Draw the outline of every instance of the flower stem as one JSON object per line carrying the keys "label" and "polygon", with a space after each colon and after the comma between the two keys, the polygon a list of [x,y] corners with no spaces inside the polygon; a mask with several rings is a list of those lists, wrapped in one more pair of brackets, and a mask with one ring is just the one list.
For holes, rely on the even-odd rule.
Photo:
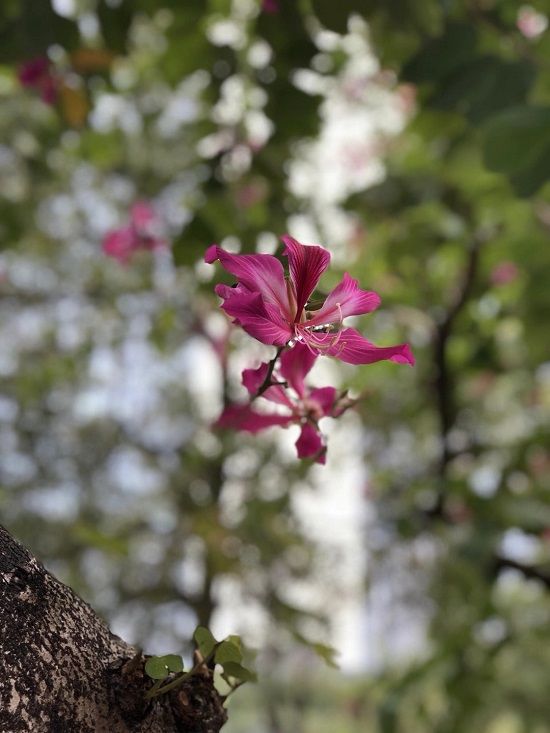
{"label": "flower stem", "polygon": [[258,389],[251,399],[251,402],[263,394],[272,384],[271,379],[278,359],[282,352],[285,347],[281,346],[277,348],[277,352],[273,358],[268,364],[268,369],[265,377],[263,382]]}

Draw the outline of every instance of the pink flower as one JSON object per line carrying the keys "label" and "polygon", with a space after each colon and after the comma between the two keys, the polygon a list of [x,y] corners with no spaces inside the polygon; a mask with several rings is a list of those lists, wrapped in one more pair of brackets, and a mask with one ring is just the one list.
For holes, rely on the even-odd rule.
{"label": "pink flower", "polygon": [[162,225],[152,206],[147,201],[138,201],[132,206],[130,214],[130,223],[125,226],[112,230],[105,235],[102,244],[103,253],[116,259],[122,263],[127,263],[135,251],[142,250],[152,250],[168,246],[167,241],[162,236]]}
{"label": "pink flower", "polygon": [[111,231],[106,234],[103,240],[102,245],[103,252],[108,256],[112,257],[122,263],[126,263],[130,258],[133,253],[138,247],[138,241],[132,226],[126,226]]}
{"label": "pink flower", "polygon": [[55,103],[57,97],[56,80],[51,71],[51,65],[49,59],[44,56],[40,56],[25,62],[19,66],[18,73],[18,78],[22,86],[34,89],[40,92],[41,97],[44,102],[51,105]]}
{"label": "pink flower", "polygon": [[271,14],[277,14],[280,10],[279,0],[262,0],[262,11]]}
{"label": "pink flower", "polygon": [[329,293],[321,307],[316,310],[309,310],[308,301],[330,261],[330,253],[321,246],[302,244],[286,234],[282,239],[286,246],[283,255],[288,257],[290,274],[287,280],[281,263],[275,256],[264,254],[234,255],[213,244],[205,253],[205,262],[212,263],[216,260],[239,281],[234,287],[218,284],[215,291],[223,298],[222,308],[248,333],[262,343],[280,346],[302,343],[315,355],[322,354],[334,357],[351,364],[367,364],[386,359],[399,363],[414,364],[414,358],[408,344],[385,347],[377,347],[352,328],[342,328],[344,317],[371,312],[379,306],[380,298],[376,293],[359,289],[358,282],[346,273],[340,283]]}
{"label": "pink flower", "polygon": [[138,201],[131,207],[130,217],[131,225],[134,229],[137,236],[144,240],[146,248],[151,249],[166,244],[160,237],[161,233],[160,228],[160,221],[155,211],[149,202],[145,201]]}
{"label": "pink flower", "polygon": [[[311,369],[317,357],[304,343],[299,342],[282,353],[278,369],[273,377],[274,383],[265,390],[261,396],[270,402],[282,406],[284,413],[263,413],[254,410],[250,404],[234,404],[225,408],[217,423],[219,427],[233,428],[255,434],[267,428],[275,426],[287,427],[293,424],[301,425],[301,431],[296,444],[298,458],[313,458],[316,462],[324,464],[326,460],[326,446],[317,424],[323,417],[335,415],[336,388],[328,387],[311,389],[305,385],[305,378]],[[244,369],[242,376],[243,383],[254,399],[268,375],[269,363],[263,363],[256,369]]]}
{"label": "pink flower", "polygon": [[516,24],[523,36],[529,39],[534,39],[540,36],[548,27],[548,17],[536,11],[533,7],[526,5],[519,8]]}
{"label": "pink flower", "polygon": [[519,272],[517,265],[513,262],[509,261],[502,261],[493,268],[490,275],[491,282],[495,285],[504,285],[512,282],[517,279]]}

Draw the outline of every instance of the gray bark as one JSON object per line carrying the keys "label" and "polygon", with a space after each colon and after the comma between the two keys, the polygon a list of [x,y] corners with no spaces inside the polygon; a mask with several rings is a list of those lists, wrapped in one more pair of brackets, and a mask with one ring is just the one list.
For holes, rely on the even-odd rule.
{"label": "gray bark", "polygon": [[204,673],[192,676],[177,689],[149,702],[144,700],[144,693],[152,684],[144,672],[145,657],[136,649],[112,634],[95,612],[70,589],[51,576],[35,558],[0,525],[0,733],[146,733],[218,733],[226,719],[223,701],[213,687],[211,671],[205,668]]}

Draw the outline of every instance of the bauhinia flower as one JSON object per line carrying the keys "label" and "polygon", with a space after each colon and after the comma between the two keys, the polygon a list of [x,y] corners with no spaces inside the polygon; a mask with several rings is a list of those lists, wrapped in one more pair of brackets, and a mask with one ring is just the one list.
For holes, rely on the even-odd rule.
{"label": "bauhinia flower", "polygon": [[279,0],[263,0],[262,5],[262,11],[271,14],[277,14],[280,10]]}
{"label": "bauhinia flower", "polygon": [[322,418],[339,414],[337,404],[337,392],[334,387],[310,388],[305,385],[305,378],[311,369],[317,357],[304,343],[297,342],[294,346],[282,352],[277,369],[270,375],[270,363],[262,363],[257,369],[245,369],[242,374],[242,381],[252,398],[256,397],[263,386],[268,386],[260,395],[271,403],[280,406],[281,412],[260,412],[254,409],[251,404],[233,404],[226,407],[217,422],[218,427],[232,428],[254,434],[273,426],[287,427],[294,424],[302,426],[296,445],[298,458],[313,458],[316,462],[324,464],[326,460],[326,446],[318,424]]}
{"label": "bauhinia flower", "polygon": [[53,105],[57,97],[57,80],[51,69],[51,64],[49,60],[46,56],[40,56],[24,62],[18,67],[18,78],[22,86],[37,90],[40,94],[42,99],[46,104]]}
{"label": "bauhinia flower", "polygon": [[281,237],[285,245],[284,255],[289,259],[289,277],[285,278],[283,266],[276,257],[266,254],[232,254],[217,245],[209,246],[204,259],[208,264],[219,260],[223,267],[238,280],[234,287],[221,284],[216,285],[216,292],[223,300],[222,307],[235,323],[260,342],[271,345],[284,346],[296,343],[305,344],[314,355],[327,355],[352,364],[367,364],[387,359],[399,363],[414,364],[414,358],[408,344],[385,347],[377,347],[354,329],[342,326],[345,317],[370,313],[380,305],[380,297],[374,292],[360,289],[357,281],[346,273],[341,281],[328,295],[320,308],[312,309],[308,302],[330,260],[330,253],[321,246],[302,244],[288,235]]}
{"label": "bauhinia flower", "polygon": [[109,231],[105,236],[102,243],[103,252],[107,255],[116,259],[122,263],[127,263],[133,254],[139,250],[152,250],[167,247],[167,242],[162,236],[162,225],[153,207],[146,201],[138,201],[132,206],[130,214],[130,221],[128,225]]}

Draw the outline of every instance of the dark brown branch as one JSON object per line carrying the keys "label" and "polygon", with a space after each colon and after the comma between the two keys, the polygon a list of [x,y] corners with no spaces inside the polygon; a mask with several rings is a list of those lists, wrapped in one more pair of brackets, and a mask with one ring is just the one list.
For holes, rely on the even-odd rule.
{"label": "dark brown branch", "polygon": [[435,516],[444,517],[445,486],[447,475],[447,467],[452,457],[448,444],[448,435],[456,420],[456,409],[454,401],[454,382],[448,359],[448,345],[453,329],[454,323],[466,304],[473,288],[478,266],[480,249],[482,241],[480,237],[474,237],[468,254],[468,258],[461,282],[453,300],[448,307],[440,322],[436,325],[433,342],[433,355],[436,372],[434,387],[436,396],[441,448],[438,472],[439,478],[439,484],[436,502],[430,513]]}
{"label": "dark brown branch", "polygon": [[500,557],[495,558],[495,574],[497,574],[502,570],[508,568],[519,571],[525,578],[537,580],[544,584],[547,589],[550,589],[550,572],[546,572],[542,569],[535,566],[529,566],[511,559],[499,556]]}
{"label": "dark brown branch", "polygon": [[0,731],[12,733],[146,733],[218,733],[227,718],[220,697],[214,688],[211,675],[195,675],[179,688],[151,702],[145,700],[145,694],[152,684],[144,672],[145,657],[137,650],[111,634],[101,619],[70,589],[51,576],[35,558],[0,526]]}

